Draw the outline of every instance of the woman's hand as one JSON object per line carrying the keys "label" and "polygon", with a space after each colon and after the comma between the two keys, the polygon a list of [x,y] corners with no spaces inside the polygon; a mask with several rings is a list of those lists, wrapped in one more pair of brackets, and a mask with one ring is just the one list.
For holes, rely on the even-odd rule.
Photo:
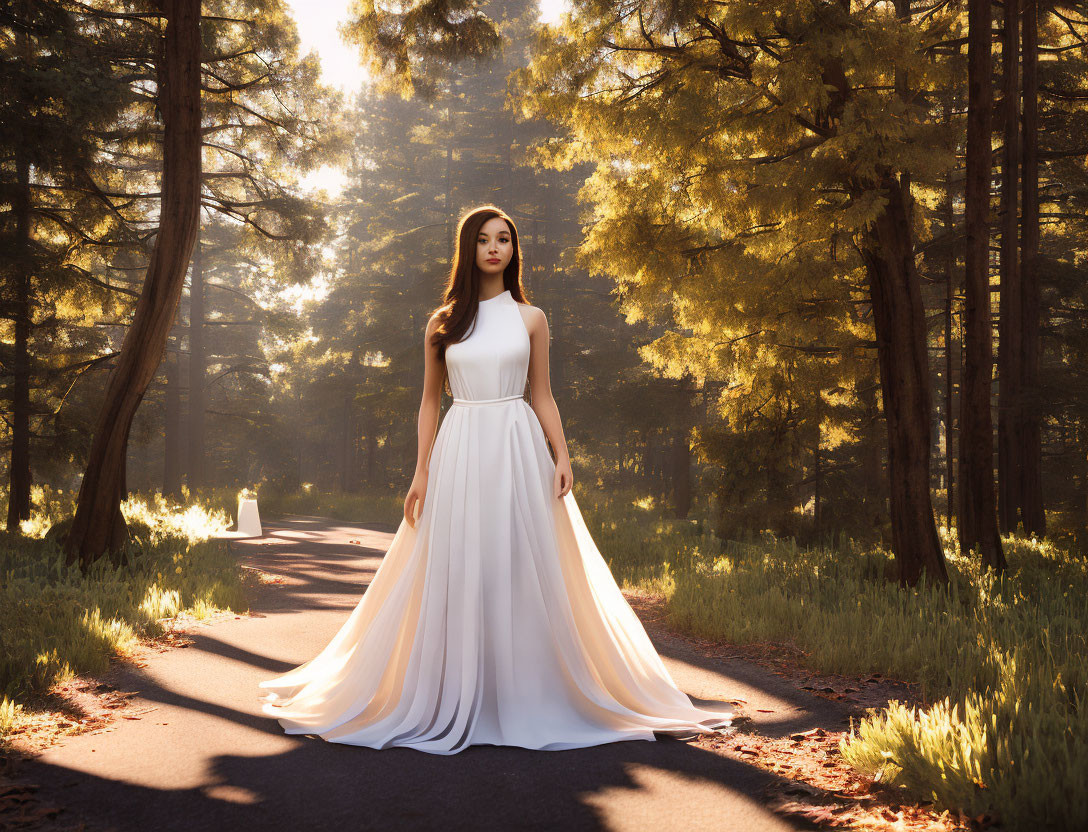
{"label": "woman's hand", "polygon": [[418,502],[418,513],[421,517],[427,488],[427,475],[417,471],[410,486],[404,505],[404,517],[409,526],[415,529],[415,509]]}
{"label": "woman's hand", "polygon": [[570,491],[573,483],[573,476],[569,458],[563,458],[557,462],[554,476],[553,487],[557,499],[560,499]]}

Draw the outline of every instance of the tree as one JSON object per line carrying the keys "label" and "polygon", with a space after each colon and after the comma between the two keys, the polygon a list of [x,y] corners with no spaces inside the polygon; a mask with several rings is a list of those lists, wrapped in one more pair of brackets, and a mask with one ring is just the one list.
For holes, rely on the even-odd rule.
{"label": "tree", "polygon": [[1022,374],[1019,385],[1023,404],[1020,421],[1021,457],[1020,461],[1022,516],[1025,533],[1042,535],[1046,533],[1042,472],[1042,409],[1040,395],[1040,343],[1041,303],[1039,175],[1039,78],[1038,74],[1039,26],[1037,0],[1023,0],[1022,28],[1023,74],[1023,133],[1022,168],[1023,208],[1020,277],[1022,333],[1020,339],[1023,351]]}
{"label": "tree", "polygon": [[64,543],[68,561],[87,565],[108,551],[118,551],[127,540],[127,531],[120,507],[125,489],[125,451],[132,420],[163,355],[182,289],[184,277],[197,233],[200,202],[201,139],[200,104],[200,0],[163,0],[165,27],[162,57],[158,69],[158,99],[164,125],[162,193],[159,226],[145,280],[130,328],[126,334],[114,373],[110,376],[79,493],[76,512]]}
{"label": "tree", "polygon": [[[0,135],[6,158],[26,160],[27,200],[12,199],[27,212],[0,210],[5,244],[0,249],[6,295],[0,314],[14,323],[10,356],[6,337],[0,340],[0,369],[10,377],[11,425],[9,524],[18,523],[28,513],[31,463],[44,474],[67,475],[72,460],[85,456],[93,427],[85,415],[98,408],[104,385],[95,383],[98,372],[112,370],[133,311],[159,222],[162,128],[154,92],[161,42],[161,16],[127,3],[93,6],[65,0],[20,5],[6,22],[3,52],[6,113]],[[274,261],[277,278],[290,281],[312,271],[312,252],[325,230],[321,207],[292,193],[296,171],[334,156],[342,123],[324,111],[329,92],[316,83],[317,58],[298,59],[294,24],[278,0],[264,0],[248,8],[252,19],[240,19],[217,0],[206,0],[210,12],[203,25],[202,88],[205,205],[253,233],[242,247]],[[29,241],[30,261],[11,256],[22,249],[15,239],[19,228]],[[1,174],[5,190],[20,179],[14,165],[5,165]],[[16,302],[19,285],[27,290],[25,302]]]}
{"label": "tree", "polygon": [[991,8],[989,0],[969,0],[968,67],[967,166],[965,185],[966,265],[965,279],[964,346],[965,352],[961,398],[960,482],[962,491],[959,542],[963,554],[978,548],[983,563],[992,568],[1004,569],[1006,565],[997,523],[993,471],[993,431],[990,407],[992,364],[992,346],[989,271],[989,216],[990,204],[992,84],[991,79]]}
{"label": "tree", "polygon": [[1020,147],[1019,32],[1020,21],[1019,0],[1004,0],[1002,28],[1002,108],[1004,117],[1001,192],[1002,204],[1000,247],[1000,289],[998,377],[999,393],[998,424],[998,512],[1001,531],[1012,532],[1016,530],[1023,500],[1022,453],[1023,438],[1021,430],[1023,402],[1020,388],[1023,374],[1022,336],[1023,332],[1021,285],[1019,261],[1019,151]]}
{"label": "tree", "polygon": [[[10,406],[11,446],[8,470],[7,530],[15,532],[31,511],[32,460],[36,443],[46,442],[45,429],[64,392],[55,390],[66,367],[94,366],[105,359],[100,338],[83,338],[69,329],[73,322],[61,310],[85,308],[93,315],[94,302],[88,295],[100,290],[81,267],[79,252],[89,240],[120,248],[126,243],[115,219],[88,185],[86,170],[95,168],[96,133],[125,107],[127,88],[110,63],[110,54],[120,46],[117,28],[106,25],[91,36],[72,7],[61,0],[9,4],[0,26],[4,35],[0,49],[0,155],[4,160],[0,173],[0,267],[0,317],[12,321],[11,341],[0,339],[0,370],[11,379],[5,390]],[[56,340],[67,348],[51,348]]]}
{"label": "tree", "polygon": [[[859,390],[872,376],[872,364],[860,358],[875,345],[886,424],[892,537],[900,581],[914,583],[925,573],[937,581],[947,578],[929,492],[930,394],[925,313],[914,259],[916,218],[911,184],[931,185],[952,164],[925,103],[943,77],[927,46],[952,35],[956,17],[938,12],[914,22],[906,8],[853,10],[846,2],[779,8],[753,3],[671,5],[648,1],[630,4],[583,2],[556,27],[540,29],[535,63],[516,78],[523,112],[550,117],[567,128],[571,139],[540,148],[540,161],[561,168],[586,160],[598,166],[583,192],[592,209],[582,256],[620,283],[628,320],[674,318],[679,329],[653,346],[661,365],[726,382],[755,412],[766,406],[766,396],[751,395],[793,355],[807,357],[805,372],[829,374],[828,383],[812,385],[812,418],[823,419],[823,390]],[[854,313],[862,303],[871,309],[871,319]]]}

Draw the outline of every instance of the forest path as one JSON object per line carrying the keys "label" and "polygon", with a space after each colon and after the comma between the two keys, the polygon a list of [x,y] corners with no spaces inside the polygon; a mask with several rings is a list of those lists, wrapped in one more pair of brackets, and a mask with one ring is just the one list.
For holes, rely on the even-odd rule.
{"label": "forest path", "polygon": [[[99,678],[120,690],[138,692],[107,729],[70,737],[23,764],[21,774],[39,785],[38,800],[64,809],[52,822],[59,829],[83,822],[86,830],[391,830],[727,830],[784,830],[798,827],[765,807],[764,789],[790,785],[788,779],[759,768],[721,748],[664,737],[656,741],[627,741],[559,752],[541,752],[511,747],[474,746],[454,756],[433,755],[406,748],[376,750],[284,734],[278,723],[260,712],[256,684],[310,659],[330,640],[358,601],[392,539],[394,529],[296,515],[264,524],[264,537],[230,541],[243,564],[283,578],[255,588],[249,615],[218,617],[186,628],[187,649],[144,650],[137,663],[118,663]],[[738,730],[773,737],[819,727],[831,732],[845,727],[846,706],[805,694],[764,668],[743,661],[706,659],[677,636],[653,628],[650,633],[677,685],[704,705],[739,698],[747,703],[736,711],[751,717]]]}

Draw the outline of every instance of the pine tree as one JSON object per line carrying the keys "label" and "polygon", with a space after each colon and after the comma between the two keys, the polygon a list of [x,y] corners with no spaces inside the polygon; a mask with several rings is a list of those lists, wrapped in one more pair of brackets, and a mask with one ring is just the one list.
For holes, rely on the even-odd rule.
{"label": "pine tree", "polygon": [[[590,160],[598,165],[584,192],[593,210],[583,254],[618,281],[628,318],[674,319],[679,328],[649,350],[660,369],[677,376],[682,368],[725,381],[738,413],[762,417],[774,401],[783,420],[825,418],[820,402],[830,389],[858,390],[874,373],[865,346],[875,344],[886,424],[893,546],[903,581],[946,576],[929,493],[930,386],[925,315],[914,255],[917,216],[912,188],[932,187],[952,159],[927,111],[926,99],[945,79],[926,47],[954,33],[958,19],[949,12],[913,20],[907,13],[830,4],[784,8],[755,4],[583,3],[557,27],[541,29],[534,65],[520,77],[525,109],[564,124],[572,138],[544,149],[553,165]],[[813,386],[798,417],[787,355],[800,356],[809,372],[826,363],[830,381]]]}

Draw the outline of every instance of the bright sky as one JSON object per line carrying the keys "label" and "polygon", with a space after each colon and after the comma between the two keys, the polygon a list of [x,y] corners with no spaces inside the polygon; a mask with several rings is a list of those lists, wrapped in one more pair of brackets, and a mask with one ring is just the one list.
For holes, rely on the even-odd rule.
{"label": "bright sky", "polygon": [[[343,90],[350,100],[368,77],[360,65],[356,51],[341,41],[337,29],[338,24],[346,19],[351,0],[287,0],[297,24],[303,54],[316,49],[321,60],[323,81]],[[335,168],[324,167],[304,177],[302,183],[304,187],[317,189],[324,188],[332,199],[338,196],[345,183],[342,171]],[[538,0],[542,20],[554,21],[566,6],[566,0]]]}

